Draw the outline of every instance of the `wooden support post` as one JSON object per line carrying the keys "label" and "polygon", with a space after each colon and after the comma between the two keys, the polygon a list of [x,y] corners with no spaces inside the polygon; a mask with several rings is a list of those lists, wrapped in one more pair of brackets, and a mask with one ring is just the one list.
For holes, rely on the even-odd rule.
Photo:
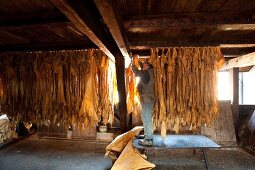
{"label": "wooden support post", "polygon": [[[117,75],[117,84],[119,96],[119,104],[120,120],[121,132],[123,133],[127,131],[127,113],[126,98],[125,81],[124,58],[121,52],[121,50],[117,45],[115,41],[108,30],[104,25],[100,19],[100,14],[96,11],[96,6],[92,0],[86,0],[88,1],[80,0],[51,0],[52,3],[75,25],[79,31],[88,37],[95,44],[110,58],[114,61],[115,58],[115,62]],[[105,10],[101,9],[105,6],[97,5],[102,8],[100,8],[102,13],[106,15]],[[121,32],[116,28],[117,33],[113,35],[121,36]],[[115,25],[117,28],[117,22],[113,22],[116,24],[112,24],[112,29]],[[102,17],[105,19],[111,19],[104,16]],[[113,15],[113,11],[109,12]]]}
{"label": "wooden support post", "polygon": [[[124,58],[119,56],[115,56],[115,61],[116,71],[118,79],[117,78],[117,83],[119,98],[119,105],[118,105],[120,116],[120,123],[121,133],[123,133],[127,131],[127,110],[126,99],[125,82],[125,67]],[[121,53],[118,54],[121,55]]]}
{"label": "wooden support post", "polygon": [[239,68],[233,68],[231,69],[230,70],[230,77],[231,93],[230,91],[231,95],[232,112],[233,116],[235,129],[236,135],[237,136],[238,123],[239,119]]}

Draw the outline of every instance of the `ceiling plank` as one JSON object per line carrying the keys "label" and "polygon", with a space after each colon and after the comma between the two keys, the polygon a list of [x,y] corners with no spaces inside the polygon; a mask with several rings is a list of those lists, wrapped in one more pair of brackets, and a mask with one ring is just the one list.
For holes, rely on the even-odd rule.
{"label": "ceiling plank", "polygon": [[126,18],[124,22],[125,27],[126,31],[133,32],[148,32],[153,30],[176,29],[181,29],[199,27],[214,27],[216,28],[221,25],[224,25],[228,27],[232,25],[235,26],[239,24],[242,24],[243,26],[247,25],[248,26],[255,25],[255,18],[250,15],[242,15],[238,13],[199,13],[187,14],[183,13],[185,14],[162,15],[158,15],[136,16],[131,16]]}
{"label": "ceiling plank", "polygon": [[251,53],[250,53],[246,55],[245,55],[232,59],[228,60],[228,62],[224,63],[220,70],[224,70],[234,68],[244,67],[251,66],[255,65],[255,52]]}
{"label": "ceiling plank", "polygon": [[118,12],[117,11],[117,7],[115,6],[116,2],[111,0],[94,0],[94,1],[102,16],[106,25],[107,25],[114,39],[122,54],[125,58],[128,57],[129,57],[129,52],[126,34],[125,35],[122,19]]}
{"label": "ceiling plank", "polygon": [[[93,42],[109,57],[113,60],[114,60],[114,56],[113,55],[105,44],[103,38],[102,32],[98,32],[100,31],[100,28],[98,28],[98,31],[92,30],[91,27],[88,26],[88,20],[86,20],[86,23],[84,18],[87,18],[88,11],[86,11],[86,5],[81,7],[80,7],[82,3],[79,3],[82,1],[68,1],[67,3],[67,0],[51,0],[51,1],[59,10],[63,12],[66,16],[79,30],[81,32],[84,34]],[[93,16],[92,16],[90,21],[93,22]]]}
{"label": "ceiling plank", "polygon": [[[41,24],[54,23],[58,23],[67,22],[69,21],[66,16],[62,14],[59,12],[53,12],[47,11],[49,12],[41,12],[35,15],[30,15],[20,14],[13,16],[12,15],[7,17],[8,16],[2,17],[4,16],[0,16],[0,27],[5,26],[11,26],[28,25]],[[59,15],[60,14],[62,15]]]}
{"label": "ceiling plank", "polygon": [[30,43],[14,44],[0,45],[0,52],[6,52],[29,51],[43,51],[62,50],[76,50],[92,48],[97,48],[97,46],[92,43],[89,43],[82,40],[78,41],[75,41],[75,44],[74,41],[67,42],[63,41],[59,42],[35,43],[32,44]]}
{"label": "ceiling plank", "polygon": [[249,53],[255,52],[255,47],[239,48],[234,48],[236,47],[230,48],[222,48],[221,46],[221,51],[224,56],[238,56],[245,55]]}
{"label": "ceiling plank", "polygon": [[22,30],[30,30],[36,28],[45,28],[60,27],[64,27],[73,26],[73,23],[69,21],[53,21],[55,22],[43,23],[32,23],[21,25],[14,25],[0,26],[0,31],[5,31]]}

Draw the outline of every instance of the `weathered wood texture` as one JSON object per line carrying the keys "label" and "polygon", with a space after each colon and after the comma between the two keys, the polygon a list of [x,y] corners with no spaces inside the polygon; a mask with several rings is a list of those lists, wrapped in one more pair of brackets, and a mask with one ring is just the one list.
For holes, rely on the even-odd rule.
{"label": "weathered wood texture", "polygon": [[192,28],[196,28],[201,27],[205,28],[222,29],[220,30],[229,29],[239,30],[245,28],[250,30],[254,30],[254,26],[255,22],[254,18],[251,16],[240,16],[240,13],[227,13],[222,15],[221,13],[208,13],[210,14],[196,13],[192,14],[188,13],[184,14],[159,15],[139,16],[135,16],[127,17],[124,24],[127,31],[132,32],[151,32],[155,30],[174,29],[187,29],[187,27]]}
{"label": "weathered wood texture", "polygon": [[13,25],[14,24],[23,23],[29,21],[37,21],[39,24],[41,20],[54,20],[58,18],[66,18],[61,12],[57,10],[57,9],[50,1],[46,0],[18,0],[20,1],[12,0],[3,0],[1,1],[0,2],[0,13],[1,13],[0,17],[1,25],[8,23]]}
{"label": "weathered wood texture", "polygon": [[234,123],[235,129],[237,133],[239,118],[239,68],[234,68],[230,70],[230,85],[231,89],[230,94],[231,97],[232,111]]}
{"label": "weathered wood texture", "polygon": [[201,135],[202,134],[209,137],[209,138],[213,140],[217,143],[221,145],[225,145],[230,146],[237,145],[236,140],[236,135],[233,120],[231,104],[231,101],[219,101],[219,115],[215,120],[211,127],[202,127],[201,131]]}
{"label": "weathered wood texture", "polygon": [[[142,52],[144,47],[170,47],[205,46],[215,46],[223,44],[240,44],[244,47],[248,47],[249,44],[254,44],[255,38],[254,26],[255,24],[253,8],[255,8],[255,3],[247,0],[241,2],[236,0],[232,1],[228,0],[220,2],[220,1],[195,0],[187,1],[171,1],[161,0],[157,1],[153,0],[140,0],[136,1],[132,0],[122,0],[118,5],[123,17],[125,29],[127,33],[128,41],[130,45],[130,49],[135,49]],[[237,51],[232,51],[231,55],[226,57],[236,57],[241,54]],[[246,52],[240,55],[248,54]]]}
{"label": "weathered wood texture", "polygon": [[[102,49],[108,56],[112,56],[124,57],[120,54],[129,53],[128,48],[143,53],[145,49],[156,47],[215,46],[220,45],[224,50],[229,46],[235,50],[226,52],[226,57],[235,57],[249,53],[254,52],[255,33],[254,24],[254,17],[255,1],[247,0],[229,0],[219,1],[197,0],[184,0],[180,1],[176,0],[120,0],[108,1],[94,0],[21,0],[17,1],[13,0],[0,1],[0,51],[39,50],[72,49],[89,48],[95,45]],[[118,63],[123,63],[122,58],[116,62],[116,69],[122,71],[122,66],[118,66]],[[124,73],[119,72],[119,83],[123,82]],[[122,104],[125,110],[124,100],[121,100]],[[120,83],[118,86],[124,88]],[[126,41],[125,34],[128,36]]]}
{"label": "weathered wood texture", "polygon": [[108,0],[94,0],[101,14],[104,21],[108,27],[113,37],[121,52],[124,57],[129,57],[129,50],[127,44],[127,39],[126,35],[124,31],[124,28],[121,16],[119,14],[115,5],[116,5],[116,1]]}
{"label": "weathered wood texture", "polygon": [[[92,21],[95,19],[92,14],[91,14],[82,7],[81,8],[82,3],[84,5],[81,1],[74,1],[56,0],[52,0],[52,3],[54,3],[58,9],[62,11],[71,22],[85,35],[99,47],[106,55],[112,59],[114,58],[113,54],[110,51],[106,46],[102,39],[104,38],[101,31],[100,32],[100,28],[95,28],[96,25],[97,27],[101,25],[97,25],[96,21]],[[91,16],[90,20],[88,20],[88,16],[89,17]],[[94,26],[92,26],[92,23],[94,23]],[[91,22],[89,23],[86,22]]]}
{"label": "weathered wood texture", "polygon": [[[81,18],[93,32],[97,31],[96,35],[100,41],[95,40],[93,35],[85,29],[86,35],[78,29],[84,24],[77,19],[75,25],[64,25],[74,19],[65,16],[61,11],[68,13],[68,8],[63,9],[63,6],[58,9],[54,3],[58,0],[18,0],[0,1],[0,48],[11,50],[19,49],[30,50],[32,46],[43,46],[46,48],[49,43],[49,49],[62,47],[57,44],[64,44],[63,49],[70,44],[75,48],[75,43],[79,49],[79,40],[84,41],[84,48],[89,48],[91,44],[91,39],[102,49],[106,48],[111,54],[112,51],[107,43],[112,45],[116,43],[125,57],[129,53],[129,48],[141,50],[140,47],[155,47],[162,46],[166,47],[181,46],[202,46],[231,45],[239,44],[246,48],[255,41],[254,16],[255,2],[248,0],[241,1],[237,0],[214,1],[202,0],[187,0],[179,1],[175,0],[171,1],[165,0],[116,0],[112,1],[90,0],[84,1],[78,0],[74,1],[66,0],[69,7],[75,8],[76,11],[69,11],[88,16]],[[247,54],[233,51],[230,57]],[[104,38],[100,36],[106,32],[111,34]],[[107,41],[113,37],[115,41]],[[85,37],[90,33],[90,39]],[[96,1],[96,6],[92,4]],[[233,46],[231,48],[239,48]]]}
{"label": "weathered wood texture", "polygon": [[171,1],[167,0],[151,0],[149,4],[147,0],[121,0],[121,5],[122,7],[121,12],[125,15],[129,14],[131,15],[135,15],[135,14],[139,15],[154,14],[183,13],[192,13],[202,11],[206,13],[214,12],[237,11],[248,11],[251,13],[254,7],[255,3],[254,1],[246,0],[241,1],[233,0],[218,1],[198,0],[184,0],[180,1],[176,0]]}
{"label": "weathered wood texture", "polygon": [[229,60],[221,67],[221,71],[222,70],[234,68],[244,67],[251,66],[255,65],[255,52],[251,53]]}
{"label": "weathered wood texture", "polygon": [[[42,137],[42,136],[53,137],[57,137],[66,138],[67,136],[67,131],[62,123],[58,124],[60,125],[48,125],[50,126],[43,125],[39,125],[38,128],[38,135]],[[73,128],[72,133],[72,138],[94,138],[95,140],[97,131],[96,127],[89,128],[89,127],[82,130],[81,130],[77,128]]]}
{"label": "weathered wood texture", "polygon": [[47,0],[23,0],[17,1],[12,0],[8,1],[1,1],[0,4],[0,51],[17,51],[40,50],[69,49],[80,49],[81,45],[83,48],[90,48],[95,45],[85,36],[68,20],[66,16],[61,13],[54,5]]}
{"label": "weathered wood texture", "polygon": [[120,115],[120,124],[121,132],[123,133],[127,131],[127,111],[126,96],[125,79],[125,74],[124,76],[125,70],[125,65],[123,56],[122,56],[120,52],[119,56],[115,56],[116,58],[115,63],[116,67],[117,79],[117,83],[119,98],[119,102],[118,106]]}

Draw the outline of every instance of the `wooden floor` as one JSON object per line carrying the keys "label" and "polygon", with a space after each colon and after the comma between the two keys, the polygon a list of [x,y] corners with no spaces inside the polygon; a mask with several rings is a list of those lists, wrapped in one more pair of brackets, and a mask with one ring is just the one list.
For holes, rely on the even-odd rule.
{"label": "wooden floor", "polygon": [[[105,148],[108,143],[100,143],[95,141],[73,140],[40,139],[38,139],[36,134],[26,139],[20,141],[16,143],[0,148],[0,169],[7,170],[25,169],[30,170],[36,169],[37,170],[45,169],[50,170],[56,169],[67,170],[79,169],[88,170],[106,170],[111,168],[111,160],[108,158],[104,158]],[[205,169],[205,164],[204,164],[202,155],[199,150],[194,157],[192,150],[188,149],[182,149],[160,150],[154,149],[149,152],[148,160],[156,165],[156,170],[176,169],[180,170],[181,169]],[[218,149],[208,150],[209,169],[239,169],[252,170],[255,166],[255,157],[250,155],[238,148],[226,148],[222,149]]]}

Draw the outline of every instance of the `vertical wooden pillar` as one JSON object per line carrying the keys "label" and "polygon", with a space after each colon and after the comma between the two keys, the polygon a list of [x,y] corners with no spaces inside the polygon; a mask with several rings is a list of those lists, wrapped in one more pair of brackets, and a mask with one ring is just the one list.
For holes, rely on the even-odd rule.
{"label": "vertical wooden pillar", "polygon": [[120,123],[121,133],[123,133],[127,131],[127,112],[126,97],[125,80],[125,67],[124,58],[120,53],[120,56],[116,56],[115,54],[115,62],[117,77],[117,83],[119,99],[119,103],[118,105],[120,116]]}
{"label": "vertical wooden pillar", "polygon": [[239,117],[239,68],[231,68],[229,74],[230,72],[230,80],[231,92],[230,90],[231,98],[232,110],[234,122],[235,127],[235,131],[237,132]]}

